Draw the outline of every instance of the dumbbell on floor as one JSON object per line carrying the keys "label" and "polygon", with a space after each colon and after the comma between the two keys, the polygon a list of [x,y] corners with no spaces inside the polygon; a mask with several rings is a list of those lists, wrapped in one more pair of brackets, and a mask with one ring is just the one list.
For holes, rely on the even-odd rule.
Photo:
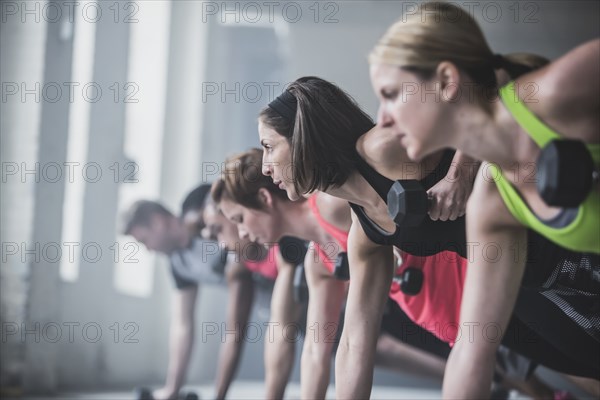
{"label": "dumbbell on floor", "polygon": [[537,167],[537,188],[540,195],[547,205],[559,207],[572,208],[579,206],[585,199],[592,189],[594,180],[598,181],[598,170],[594,171],[594,163],[591,155],[584,142],[577,140],[553,140],[543,148],[538,158]]}
{"label": "dumbbell on floor", "polygon": [[[149,388],[143,387],[139,387],[134,390],[134,395],[135,400],[153,400],[152,392]],[[199,400],[199,396],[193,392],[179,392],[178,397],[177,395],[178,400]]]}
{"label": "dumbbell on floor", "polygon": [[394,221],[398,226],[411,227],[415,227],[420,225],[428,212],[430,204],[426,191],[418,180],[397,180],[392,186],[388,192],[387,197],[388,212]]}

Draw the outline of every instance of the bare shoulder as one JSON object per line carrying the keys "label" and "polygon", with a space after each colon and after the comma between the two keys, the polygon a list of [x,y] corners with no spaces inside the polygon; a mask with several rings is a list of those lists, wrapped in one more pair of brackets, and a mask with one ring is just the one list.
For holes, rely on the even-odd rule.
{"label": "bare shoulder", "polygon": [[347,201],[330,195],[323,192],[318,192],[316,195],[316,202],[319,212],[324,219],[339,229],[348,231],[352,222],[350,213],[351,211],[350,207]]}
{"label": "bare shoulder", "polygon": [[390,252],[392,251],[392,246],[383,246],[375,243],[370,240],[364,231],[356,215],[352,210],[352,224],[349,232],[348,241],[348,245],[349,253],[353,252],[362,258],[366,258],[380,251],[385,248],[389,248]]}
{"label": "bare shoulder", "polygon": [[330,279],[332,278],[331,274],[323,262],[322,257],[318,254],[317,249],[317,244],[313,242],[310,242],[308,250],[305,257],[304,264],[306,277],[309,282],[312,283],[319,281],[322,279]]}
{"label": "bare shoulder", "polygon": [[399,135],[390,129],[376,126],[360,138],[357,144],[357,150],[364,160],[375,169],[386,176],[386,171],[393,171],[404,163],[412,163],[407,154],[405,149],[401,144]]}
{"label": "bare shoulder", "polygon": [[519,222],[514,218],[507,208],[498,190],[495,180],[495,176],[492,172],[492,165],[484,161],[478,171],[473,190],[468,202],[466,215],[468,228],[470,230],[474,228],[478,231],[493,231],[499,229],[520,226]]}
{"label": "bare shoulder", "polygon": [[597,141],[598,115],[597,111],[600,106],[600,53],[600,39],[596,39],[580,45],[557,59],[547,66],[524,76],[517,80],[519,95],[535,113],[551,126],[555,126],[559,132],[587,141]]}

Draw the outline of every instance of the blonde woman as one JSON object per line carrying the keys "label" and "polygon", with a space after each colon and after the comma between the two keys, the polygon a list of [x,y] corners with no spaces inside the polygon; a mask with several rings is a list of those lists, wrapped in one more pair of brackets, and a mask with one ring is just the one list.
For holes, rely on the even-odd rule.
{"label": "blonde woman", "polygon": [[[537,192],[535,182],[530,176],[541,147],[552,140],[565,138],[584,141],[596,162],[600,161],[599,131],[600,41],[595,40],[578,47],[546,67],[518,78],[498,91],[495,70],[504,69],[513,79],[525,71],[520,59],[510,56],[494,55],[477,23],[462,9],[447,3],[423,3],[414,15],[405,15],[387,31],[370,55],[370,74],[374,89],[380,99],[379,126],[387,129],[389,141],[402,143],[412,160],[420,160],[444,148],[455,148],[474,158],[492,163],[482,165],[467,210],[467,237],[469,242],[492,243],[501,251],[493,260],[476,251],[468,271],[461,309],[461,322],[476,321],[473,341],[461,341],[454,347],[446,371],[443,395],[448,398],[480,398],[488,394],[497,342],[486,340],[482,330],[487,324],[497,324],[503,331],[512,312],[525,269],[527,252],[527,228],[535,231],[563,251],[562,260],[537,284],[544,296],[532,310],[546,309],[548,314],[564,319],[564,323],[543,328],[547,339],[578,360],[587,371],[586,376],[599,378],[600,322],[598,315],[600,277],[600,198],[596,187],[580,207],[567,209],[547,206]],[[408,87],[416,96],[406,95]],[[421,96],[425,87],[429,96]]]}

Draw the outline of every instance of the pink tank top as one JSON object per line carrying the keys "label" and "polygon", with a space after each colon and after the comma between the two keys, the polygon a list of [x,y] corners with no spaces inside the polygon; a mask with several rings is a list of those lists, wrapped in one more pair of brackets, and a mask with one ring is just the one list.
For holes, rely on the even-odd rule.
{"label": "pink tank top", "polygon": [[[450,251],[444,251],[437,254],[425,257],[415,256],[402,252],[402,265],[397,269],[396,274],[401,274],[404,269],[410,267],[423,269],[424,281],[421,290],[418,295],[414,296],[407,295],[402,292],[398,283],[393,282],[390,289],[390,296],[413,321],[442,340],[453,345],[457,337],[458,331],[461,301],[467,264],[466,260],[455,253]],[[343,251],[347,251],[348,233],[332,225],[321,216],[316,203],[316,195],[312,195],[308,200],[312,211],[323,229],[337,240]],[[336,253],[332,255],[317,245],[319,255],[330,272],[333,273]]]}
{"label": "pink tank top", "polygon": [[459,331],[459,322],[461,302],[467,265],[467,260],[461,257],[454,252],[444,251],[435,255],[424,257],[415,256],[402,252],[403,264],[396,270],[399,275],[405,268],[412,267],[422,269],[424,277],[424,281],[420,293],[415,296],[406,295],[400,289],[399,283],[393,282],[390,291],[390,295],[411,319],[416,323],[432,333],[440,339],[453,345],[457,338],[457,334],[468,334],[468,331],[462,332],[462,328],[469,329],[463,326]]}
{"label": "pink tank top", "polygon": [[269,279],[274,280],[276,279],[278,273],[276,260],[279,252],[279,245],[275,245],[270,247],[267,255],[263,260],[257,261],[253,261],[245,260],[244,263],[247,269],[251,271],[259,274]]}
{"label": "pink tank top", "polygon": [[309,205],[319,224],[325,231],[338,242],[324,249],[322,245],[316,244],[316,248],[318,253],[318,257],[322,260],[329,271],[333,274],[334,270],[335,262],[338,252],[347,251],[348,232],[345,231],[333,225],[324,219],[320,213],[316,201],[316,197],[318,193],[308,198]]}

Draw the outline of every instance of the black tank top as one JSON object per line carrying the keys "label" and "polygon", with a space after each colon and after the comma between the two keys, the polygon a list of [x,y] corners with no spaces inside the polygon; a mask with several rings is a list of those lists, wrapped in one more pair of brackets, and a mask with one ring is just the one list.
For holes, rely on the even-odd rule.
{"label": "black tank top", "polygon": [[[357,216],[368,238],[375,243],[382,245],[393,245],[410,254],[417,256],[430,256],[446,250],[454,252],[465,258],[467,253],[466,240],[465,217],[460,217],[453,221],[433,221],[427,215],[418,227],[406,227],[396,226],[395,232],[391,234],[387,232],[369,218],[361,206],[351,203],[349,204]],[[357,170],[387,204],[387,194],[394,182],[378,173],[365,161],[357,155]],[[441,160],[433,171],[420,181],[425,190],[429,189],[446,176],[455,152],[451,150],[446,150],[443,155]]]}

